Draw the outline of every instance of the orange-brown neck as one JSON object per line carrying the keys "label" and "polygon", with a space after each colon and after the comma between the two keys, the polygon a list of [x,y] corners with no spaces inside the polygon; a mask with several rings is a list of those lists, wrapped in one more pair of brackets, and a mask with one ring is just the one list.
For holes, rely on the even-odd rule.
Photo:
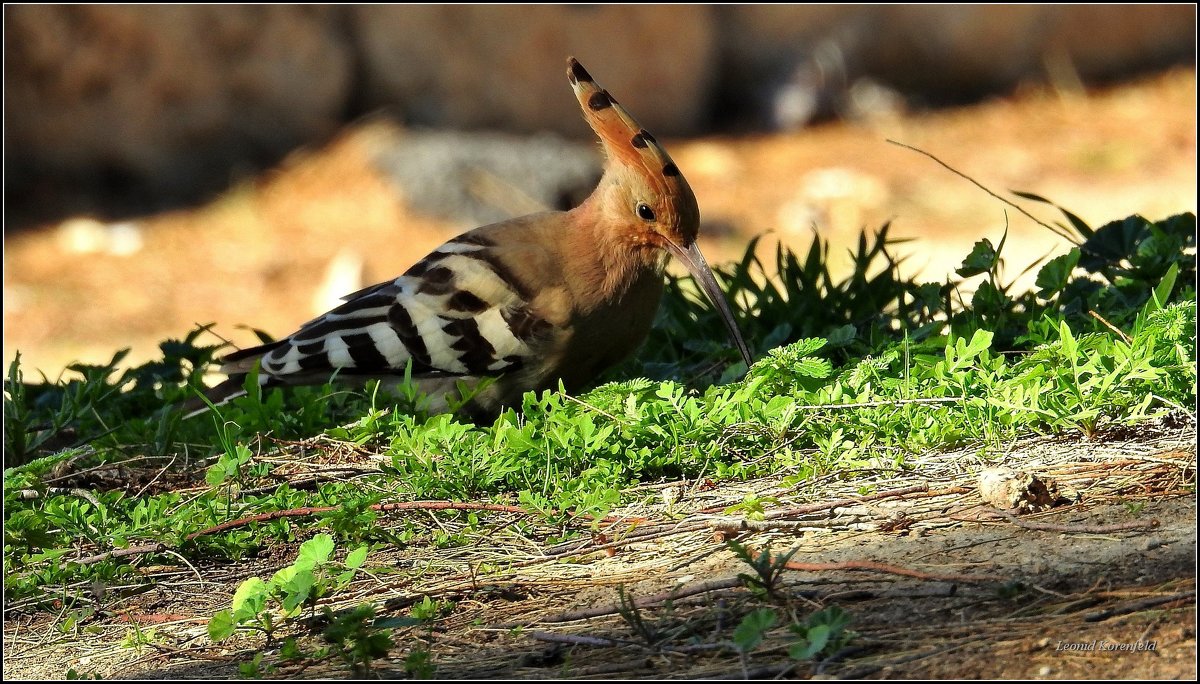
{"label": "orange-brown neck", "polygon": [[627,208],[614,208],[605,203],[603,191],[605,181],[601,180],[600,188],[582,204],[567,214],[568,222],[564,236],[562,257],[567,262],[565,272],[571,274],[571,287],[588,309],[620,300],[634,284],[645,277],[659,277],[668,255],[658,235],[628,218]]}

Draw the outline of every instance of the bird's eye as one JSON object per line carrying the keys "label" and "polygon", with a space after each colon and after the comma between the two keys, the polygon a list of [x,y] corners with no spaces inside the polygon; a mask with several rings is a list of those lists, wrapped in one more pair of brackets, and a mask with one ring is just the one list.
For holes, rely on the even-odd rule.
{"label": "bird's eye", "polygon": [[655,213],[646,203],[639,203],[636,210],[639,217],[647,221],[653,221],[655,218]]}

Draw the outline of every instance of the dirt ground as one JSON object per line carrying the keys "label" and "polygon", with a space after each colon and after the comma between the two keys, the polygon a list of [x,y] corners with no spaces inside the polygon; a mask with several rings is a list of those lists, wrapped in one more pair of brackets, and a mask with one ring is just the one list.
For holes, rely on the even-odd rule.
{"label": "dirt ground", "polygon": [[[1073,438],[1032,438],[995,452],[980,448],[918,455],[913,470],[869,469],[785,486],[779,477],[718,487],[703,481],[646,485],[594,535],[558,543],[562,531],[511,513],[482,514],[487,530],[469,545],[439,550],[424,544],[375,551],[365,565],[371,572],[327,604],[336,611],[370,600],[384,617],[403,616],[424,595],[453,605],[433,626],[398,629],[390,656],[374,663],[375,676],[407,677],[403,659],[415,650],[428,652],[437,678],[889,678],[1194,679],[1196,675],[1196,434],[1193,416],[1085,441]],[[240,563],[140,563],[136,589],[114,587],[97,599],[97,615],[66,634],[54,625],[60,616],[9,606],[4,623],[6,678],[60,678],[70,669],[107,678],[228,678],[265,646],[259,637],[213,645],[206,636],[206,618],[227,605],[237,584],[249,576],[267,577],[296,558],[296,543],[278,545]],[[1000,465],[1033,473],[1062,494],[1056,505],[1042,512],[1003,517],[984,504],[976,484],[981,469]],[[796,638],[785,625],[831,605],[848,612],[854,634],[843,649],[818,662],[794,662],[786,652]],[[734,537],[752,550],[798,550],[791,561],[826,565],[784,571],[772,604],[753,597],[737,576],[751,571],[724,543]],[[374,467],[370,454],[324,453],[317,446],[273,460],[290,477],[309,477],[334,465]],[[732,630],[749,610],[770,604],[784,617],[758,648],[743,658],[730,642]],[[269,677],[345,678],[349,669],[337,660],[281,665]],[[775,498],[760,522],[726,511],[750,495]],[[638,601],[641,628],[618,613],[620,586]],[[137,624],[151,642],[138,648],[122,644]],[[463,528],[460,517],[441,515],[435,524],[450,533]],[[432,524],[431,511],[400,514]],[[279,663],[277,649],[266,649],[264,663]],[[304,637],[301,645],[315,649],[317,638]],[[662,492],[678,493],[668,505]]]}
{"label": "dirt ground", "polygon": [[[1194,69],[1183,68],[1092,92],[1037,90],[968,107],[902,116],[881,116],[864,123],[833,123],[794,133],[667,141],[666,145],[696,192],[703,214],[702,248],[715,264],[741,255],[749,237],[769,232],[761,247],[773,250],[773,238],[806,249],[814,228],[834,243],[835,262],[863,228],[874,229],[890,219],[893,237],[914,239],[897,247],[910,269],[941,278],[958,265],[979,238],[999,242],[1008,221],[1007,272],[1014,279],[1032,260],[1064,247],[1062,240],[921,155],[887,143],[889,138],[925,149],[999,193],[1023,189],[1051,199],[1095,225],[1138,212],[1154,219],[1196,208],[1196,78]],[[241,345],[256,341],[245,325],[283,336],[349,291],[395,276],[447,238],[474,225],[421,213],[369,161],[372,150],[406,134],[373,120],[351,127],[329,144],[296,153],[275,170],[241,182],[211,203],[114,224],[85,216],[5,235],[4,356],[6,366],[19,350],[27,369],[39,368],[53,378],[71,361],[107,362],[118,348],[133,347],[127,364],[155,358],[159,341],[183,335],[197,323],[217,322],[216,332]],[[1059,218],[1053,209],[1024,202],[1029,211],[1048,220]]]}

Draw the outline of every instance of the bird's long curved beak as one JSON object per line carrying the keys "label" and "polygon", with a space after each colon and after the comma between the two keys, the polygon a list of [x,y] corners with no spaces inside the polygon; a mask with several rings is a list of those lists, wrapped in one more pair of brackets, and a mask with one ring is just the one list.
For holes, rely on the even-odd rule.
{"label": "bird's long curved beak", "polygon": [[713,274],[711,269],[700,251],[697,243],[693,241],[689,247],[683,248],[668,240],[668,246],[671,252],[682,261],[689,272],[700,285],[706,296],[718,310],[732,340],[736,344],[748,368],[753,362],[751,355],[734,318],[732,311]]}

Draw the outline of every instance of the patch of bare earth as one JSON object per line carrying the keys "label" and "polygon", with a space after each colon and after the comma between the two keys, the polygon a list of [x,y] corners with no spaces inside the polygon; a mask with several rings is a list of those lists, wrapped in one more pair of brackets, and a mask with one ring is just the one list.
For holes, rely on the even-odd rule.
{"label": "patch of bare earth", "polygon": [[[469,533],[463,515],[421,509],[380,513],[388,528],[425,530],[407,546],[374,550],[364,575],[326,604],[336,611],[372,601],[383,617],[403,616],[425,595],[454,606],[431,626],[397,629],[391,655],[373,662],[374,675],[405,678],[404,657],[426,650],[439,678],[698,678],[787,677],[946,678],[1196,678],[1196,431],[1191,416],[1085,440],[1070,437],[1029,439],[998,449],[976,448],[911,456],[912,469],[870,468],[786,484],[785,474],[756,481],[718,485],[704,479],[642,486],[627,499],[636,501],[594,527],[579,518],[562,528],[520,511],[475,513],[484,522]],[[227,604],[240,580],[268,576],[295,559],[296,544],[280,544],[240,563],[215,562],[197,554],[145,557],[131,582],[95,593],[96,616],[64,635],[58,614],[10,604],[5,615],[4,674],[14,678],[61,678],[69,668],[110,678],[231,678],[261,648],[276,677],[344,677],[349,669],[339,661],[285,663],[256,636],[215,645],[206,638],[206,619]],[[377,457],[325,438],[302,445],[280,445],[271,480],[301,486],[377,468]],[[1001,513],[982,502],[977,483],[981,471],[999,464],[1034,474],[1062,495],[1056,505],[1038,513]],[[853,635],[843,648],[816,661],[796,662],[786,654],[796,638],[786,627],[829,605],[849,612]],[[797,549],[770,599],[755,595],[738,576],[753,571],[727,547],[729,537],[758,552]],[[781,619],[752,653],[741,655],[731,642],[733,631],[748,611],[773,606]],[[433,530],[472,536],[466,545],[436,550],[429,542]],[[119,645],[136,625],[153,636],[140,650]],[[729,511],[750,496],[766,502],[759,517]],[[619,586],[637,602],[636,618],[619,604]],[[320,638],[300,629],[302,648],[319,646]],[[562,540],[566,529],[585,532]]]}

